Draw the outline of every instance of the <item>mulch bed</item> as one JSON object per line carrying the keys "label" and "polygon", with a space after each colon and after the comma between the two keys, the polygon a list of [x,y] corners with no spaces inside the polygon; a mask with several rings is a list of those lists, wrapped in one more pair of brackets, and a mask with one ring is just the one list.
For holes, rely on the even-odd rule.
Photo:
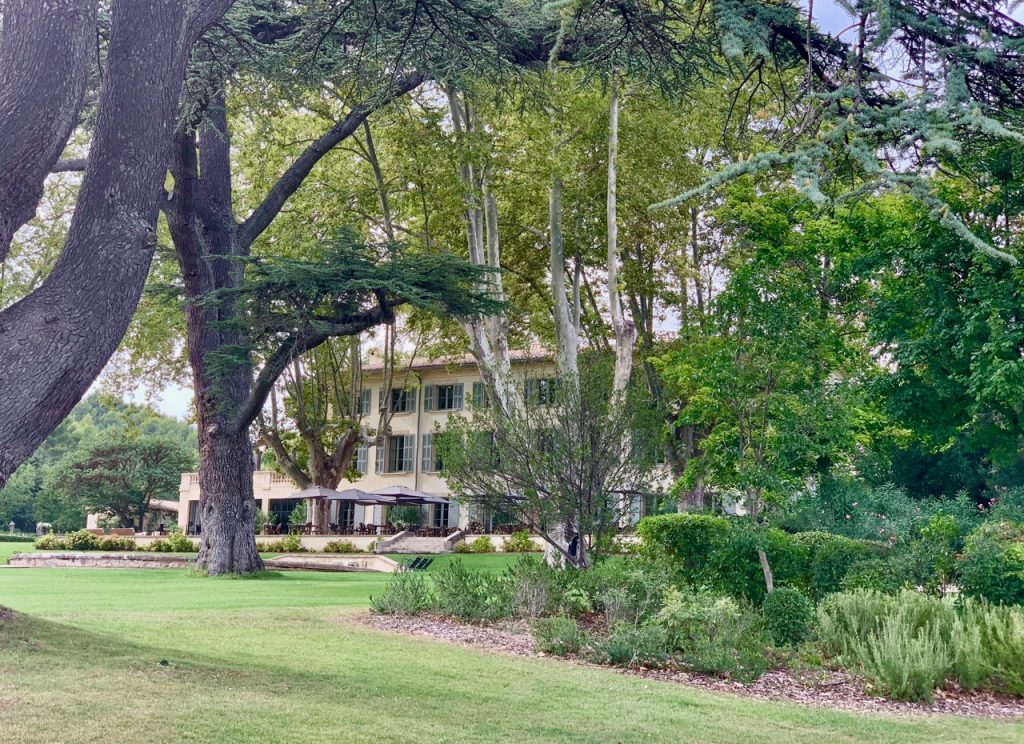
{"label": "mulch bed", "polygon": [[[786,669],[769,671],[753,683],[746,684],[709,676],[667,669],[642,669],[617,669],[628,675],[766,701],[784,701],[850,712],[876,712],[909,715],[947,715],[1024,720],[1024,699],[984,692],[955,690],[937,691],[932,703],[913,703],[890,700],[870,695],[861,679],[849,673],[826,670],[800,676]],[[408,635],[425,636],[463,646],[520,657],[538,657],[546,655],[537,651],[527,623],[511,621],[487,625],[472,625],[452,619],[433,616],[402,617],[365,614],[359,616],[359,621],[376,629]],[[565,661],[590,666],[597,666],[576,658]]]}

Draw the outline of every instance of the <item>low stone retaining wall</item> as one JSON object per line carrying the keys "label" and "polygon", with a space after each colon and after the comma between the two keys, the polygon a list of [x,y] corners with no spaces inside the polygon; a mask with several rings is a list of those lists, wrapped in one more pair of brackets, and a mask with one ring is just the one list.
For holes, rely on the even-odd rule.
{"label": "low stone retaining wall", "polygon": [[265,560],[265,564],[268,569],[285,569],[344,572],[378,572],[393,573],[399,570],[400,564],[393,560],[384,556],[369,554],[355,554],[341,555],[337,554],[319,555],[311,555],[291,554]]}
{"label": "low stone retaining wall", "polygon": [[32,553],[16,553],[10,557],[8,565],[14,567],[56,567],[139,568],[186,568],[195,560],[182,556],[155,554],[85,552],[34,552]]}

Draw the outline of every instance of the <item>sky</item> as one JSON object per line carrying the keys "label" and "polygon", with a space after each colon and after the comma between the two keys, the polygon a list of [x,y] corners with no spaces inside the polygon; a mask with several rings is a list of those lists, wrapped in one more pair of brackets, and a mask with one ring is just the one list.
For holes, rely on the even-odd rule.
{"label": "sky", "polygon": [[[814,0],[814,17],[819,28],[826,33],[837,34],[849,28],[853,18],[834,0]],[[191,389],[178,386],[171,386],[157,392],[153,404],[163,413],[181,419],[189,417],[192,397]],[[137,402],[146,402],[146,386],[141,384],[130,397]],[[1024,21],[1024,6],[1013,13],[1014,17]],[[809,0],[800,0],[800,5],[806,10]]]}

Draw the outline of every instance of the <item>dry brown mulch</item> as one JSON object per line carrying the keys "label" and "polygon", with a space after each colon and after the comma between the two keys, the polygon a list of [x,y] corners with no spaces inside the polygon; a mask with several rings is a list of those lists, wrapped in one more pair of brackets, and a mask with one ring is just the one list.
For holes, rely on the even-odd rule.
{"label": "dry brown mulch", "polygon": [[[930,704],[895,701],[871,695],[865,688],[864,680],[845,672],[821,670],[803,675],[784,669],[770,671],[754,682],[748,684],[672,669],[642,669],[617,670],[625,674],[766,701],[784,701],[850,712],[878,712],[908,715],[947,715],[1024,720],[1024,699],[979,691],[939,690]],[[401,617],[403,616],[359,615],[359,621],[380,630],[410,635],[424,636],[476,649],[525,657],[546,655],[537,651],[527,623],[511,621],[488,625],[472,625],[452,619],[433,616]],[[566,662],[595,666],[573,657]]]}

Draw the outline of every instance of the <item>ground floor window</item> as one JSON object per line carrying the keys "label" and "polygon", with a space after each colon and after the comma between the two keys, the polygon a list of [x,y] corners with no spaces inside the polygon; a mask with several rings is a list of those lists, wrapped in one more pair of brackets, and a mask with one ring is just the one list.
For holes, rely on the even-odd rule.
{"label": "ground floor window", "polygon": [[438,504],[433,506],[431,520],[431,526],[435,528],[446,528],[449,523],[449,514],[450,516],[449,504]]}
{"label": "ground floor window", "polygon": [[297,506],[301,503],[301,499],[270,499],[270,515],[274,518],[272,522],[276,525],[288,525],[291,514]]}
{"label": "ground floor window", "polygon": [[335,518],[331,520],[339,526],[349,528],[354,526],[355,522],[355,504],[351,502],[337,502]]}
{"label": "ground floor window", "polygon": [[199,534],[201,529],[201,521],[198,501],[189,501],[188,513],[187,532],[189,534]]}

